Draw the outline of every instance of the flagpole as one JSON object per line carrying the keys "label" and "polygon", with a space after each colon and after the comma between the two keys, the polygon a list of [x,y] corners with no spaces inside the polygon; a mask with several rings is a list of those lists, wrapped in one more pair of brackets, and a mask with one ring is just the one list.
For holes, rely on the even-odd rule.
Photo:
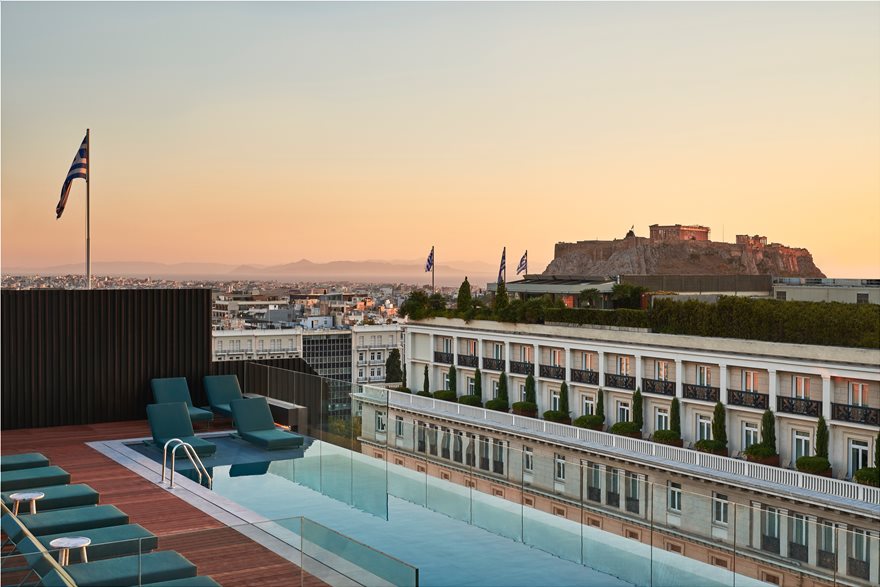
{"label": "flagpole", "polygon": [[506,287],[507,276],[506,267],[506,248],[505,246],[503,251],[504,265],[504,281]]}
{"label": "flagpole", "polygon": [[431,268],[432,272],[432,294],[436,293],[435,286],[435,275],[434,273],[436,265],[436,259],[434,255],[434,247],[432,244],[432,264]]}
{"label": "flagpole", "polygon": [[87,171],[86,176],[87,191],[86,196],[86,262],[87,284],[87,289],[91,289],[92,282],[91,275],[90,250],[90,193],[89,193],[91,169],[90,134],[90,130],[87,128],[86,141]]}

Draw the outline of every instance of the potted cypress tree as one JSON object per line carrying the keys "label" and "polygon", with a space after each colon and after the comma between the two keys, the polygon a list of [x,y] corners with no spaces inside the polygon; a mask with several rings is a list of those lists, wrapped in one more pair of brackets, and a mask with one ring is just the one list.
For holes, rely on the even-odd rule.
{"label": "potted cypress tree", "polygon": [[435,392],[432,396],[436,399],[454,402],[457,400],[457,373],[454,365],[451,365],[448,372],[448,381],[449,379],[448,389]]}
{"label": "potted cypress tree", "polygon": [[571,424],[570,412],[568,396],[568,387],[566,382],[562,382],[559,392],[560,396],[558,410],[548,410],[544,412],[543,416],[545,420],[566,424]]}
{"label": "potted cypress tree", "polygon": [[530,417],[537,417],[537,408],[534,376],[530,373],[527,377],[525,385],[525,401],[514,402],[513,407],[514,414]]}
{"label": "potted cypress tree", "polygon": [[608,431],[612,433],[628,437],[641,439],[642,435],[642,429],[644,424],[643,413],[643,402],[640,390],[638,387],[633,396],[633,419],[630,421],[625,421],[614,423]]}
{"label": "potted cypress tree", "polygon": [[698,451],[705,452],[722,456],[728,456],[728,443],[726,431],[726,411],[723,404],[720,401],[716,403],[712,420],[712,432],[713,438],[701,440],[695,443],[695,447]]}
{"label": "potted cypress tree", "polygon": [[425,365],[424,370],[423,387],[422,391],[418,391],[417,395],[429,397],[433,397],[430,391],[429,376],[429,372],[428,367],[429,366]]}
{"label": "potted cypress tree", "polygon": [[581,416],[575,419],[573,424],[578,427],[601,431],[603,430],[605,417],[604,412],[604,393],[601,387],[598,391],[595,414],[590,414]]}
{"label": "potted cypress tree", "polygon": [[486,408],[507,413],[509,409],[509,401],[507,387],[507,378],[506,373],[502,370],[499,380],[498,393],[498,397],[490,400],[486,402]]}
{"label": "potted cypress tree", "polygon": [[670,428],[667,430],[659,430],[655,431],[652,437],[653,442],[679,447],[683,447],[683,441],[681,437],[680,408],[680,403],[678,399],[673,397],[670,408]]}
{"label": "potted cypress tree", "polygon": [[830,462],[828,458],[828,430],[824,417],[820,415],[816,433],[815,456],[803,456],[798,458],[795,464],[798,471],[829,477],[832,475]]}
{"label": "potted cypress tree", "polygon": [[775,425],[775,417],[772,411],[768,409],[764,413],[762,417],[761,430],[761,442],[752,445],[743,450],[748,461],[771,466],[780,466],[780,459],[776,448]]}
{"label": "potted cypress tree", "polygon": [[482,407],[482,385],[481,372],[478,367],[475,372],[474,381],[474,393],[472,394],[460,396],[457,401],[463,404]]}

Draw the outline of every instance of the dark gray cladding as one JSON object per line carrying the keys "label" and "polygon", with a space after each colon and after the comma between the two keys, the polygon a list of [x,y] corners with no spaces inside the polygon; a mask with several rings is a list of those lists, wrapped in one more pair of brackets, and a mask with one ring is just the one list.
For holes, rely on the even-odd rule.
{"label": "dark gray cladding", "polygon": [[[187,377],[195,405],[206,405],[201,382],[203,375],[236,371],[246,391],[249,386],[242,376],[245,366],[213,364],[211,354],[211,291],[207,289],[159,289],[153,290],[4,290],[0,296],[0,388],[2,392],[2,429],[82,424],[145,418],[145,406],[152,401],[149,380],[158,377]],[[295,359],[276,366],[313,373],[303,361]]]}

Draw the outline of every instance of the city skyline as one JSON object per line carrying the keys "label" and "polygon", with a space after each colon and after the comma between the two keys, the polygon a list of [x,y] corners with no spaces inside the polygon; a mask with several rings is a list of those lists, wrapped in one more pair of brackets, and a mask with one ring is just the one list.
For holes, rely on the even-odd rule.
{"label": "city skyline", "polygon": [[[2,267],[44,267],[84,262],[85,183],[75,182],[63,218],[54,220],[60,185],[87,126],[92,131],[92,261],[196,262],[281,264],[300,260],[423,259],[435,245],[439,264],[458,260],[497,266],[503,245],[508,249],[509,279],[521,252],[528,248],[531,274],[545,269],[557,241],[622,238],[631,224],[644,237],[650,224],[694,223],[712,227],[712,240],[733,242],[735,234],[763,234],[772,241],[809,249],[828,277],[876,277],[880,272],[880,8],[876,3],[832,4],[312,4],[103,4],[4,3],[2,7]],[[71,68],[69,54],[76,49],[79,65]]]}

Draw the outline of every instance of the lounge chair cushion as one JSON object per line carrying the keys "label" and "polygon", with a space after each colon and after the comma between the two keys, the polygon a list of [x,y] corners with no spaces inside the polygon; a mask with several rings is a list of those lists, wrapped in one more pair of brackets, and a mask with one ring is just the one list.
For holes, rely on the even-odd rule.
{"label": "lounge chair cushion", "polygon": [[215,376],[205,376],[203,379],[204,388],[212,411],[218,414],[228,417],[232,416],[231,409],[229,405],[231,401],[242,399],[242,393],[236,375],[217,375]]}
{"label": "lounge chair cushion", "polygon": [[44,486],[62,485],[70,483],[70,474],[59,467],[55,466],[45,466],[36,468],[5,471],[0,479],[0,491],[4,492],[27,489]]}
{"label": "lounge chair cushion", "polygon": [[276,428],[265,396],[249,399],[236,400],[230,403],[236,427],[241,437],[250,442],[271,450],[297,447],[302,445],[304,439],[299,435],[281,430]]}
{"label": "lounge chair cushion", "polygon": [[220,584],[209,576],[203,575],[198,575],[198,576],[155,583],[144,584],[140,587],[220,587]]}
{"label": "lounge chair cushion", "polygon": [[4,472],[9,471],[49,466],[49,459],[40,453],[22,453],[24,454],[8,455],[0,457],[0,471]]}
{"label": "lounge chair cushion", "polygon": [[[112,505],[99,505],[63,509],[33,514],[20,514],[17,519],[34,535],[38,537],[46,535],[74,532],[88,529],[120,525],[129,523],[129,516]],[[13,541],[18,541],[20,533],[6,531]],[[5,524],[3,530],[7,529]]]}
{"label": "lounge chair cushion", "polygon": [[160,448],[164,447],[165,443],[173,438],[177,438],[192,445],[196,452],[200,457],[213,455],[216,450],[216,445],[207,441],[197,438],[194,434],[191,421],[184,402],[153,404],[147,406],[147,415],[153,438]]}
{"label": "lounge chair cushion", "polygon": [[[162,551],[145,554],[121,557],[82,564],[69,565],[64,569],[79,587],[113,587],[144,584],[184,578],[196,577],[197,569],[195,565],[175,551]],[[63,587],[64,583],[57,570],[53,570],[41,579],[43,587]]]}
{"label": "lounge chair cushion", "polygon": [[[87,548],[88,557],[91,561],[114,557],[150,552],[158,547],[158,539],[156,535],[137,524],[126,524],[97,528],[76,530],[76,535],[91,538],[91,543]],[[56,550],[50,546],[51,541],[55,539],[70,536],[68,531],[55,534],[45,535],[37,537],[43,547],[50,551]],[[79,561],[78,554],[72,554],[72,560]]]}
{"label": "lounge chair cushion", "polygon": [[[93,505],[97,505],[99,501],[99,494],[91,487],[85,484],[72,484],[30,488],[28,491],[42,492],[46,496],[37,501],[38,512],[49,511],[64,508]],[[15,502],[8,496],[16,491],[2,493],[2,500],[11,510]],[[20,511],[28,511],[28,504],[22,502]]]}
{"label": "lounge chair cushion", "polygon": [[153,392],[154,399],[156,403],[170,403],[185,402],[191,421],[196,422],[210,421],[213,420],[213,413],[208,410],[197,408],[193,406],[186,378],[181,377],[175,378],[159,378],[151,380],[151,388]]}

